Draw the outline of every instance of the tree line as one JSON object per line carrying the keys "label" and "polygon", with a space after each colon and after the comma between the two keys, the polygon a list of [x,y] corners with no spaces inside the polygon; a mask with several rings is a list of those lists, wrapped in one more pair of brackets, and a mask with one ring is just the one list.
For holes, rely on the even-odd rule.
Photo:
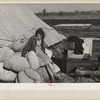
{"label": "tree line", "polygon": [[75,15],[79,14],[80,16],[80,14],[84,15],[82,14],[87,15],[100,15],[100,10],[96,10],[86,11],[83,10],[83,11],[76,10],[72,12],[59,11],[57,12],[49,12],[45,9],[43,9],[42,12],[36,13],[37,16],[45,16],[43,17],[48,16],[52,16],[53,15],[58,16],[62,16],[66,15],[64,16],[69,15]]}

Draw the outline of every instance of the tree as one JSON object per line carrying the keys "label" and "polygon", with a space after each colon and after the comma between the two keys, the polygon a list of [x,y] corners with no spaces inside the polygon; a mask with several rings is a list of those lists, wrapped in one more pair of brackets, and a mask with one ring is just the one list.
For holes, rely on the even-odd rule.
{"label": "tree", "polygon": [[64,11],[59,11],[59,16],[62,16],[63,12]]}
{"label": "tree", "polygon": [[46,8],[45,10],[44,8],[42,12],[43,16],[46,16],[47,14]]}
{"label": "tree", "polygon": [[79,13],[79,11],[77,10],[75,10],[75,13]]}

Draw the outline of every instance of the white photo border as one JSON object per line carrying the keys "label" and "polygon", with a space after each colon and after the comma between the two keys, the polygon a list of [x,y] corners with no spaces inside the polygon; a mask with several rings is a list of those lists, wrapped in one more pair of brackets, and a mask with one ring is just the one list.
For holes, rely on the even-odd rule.
{"label": "white photo border", "polygon": [[[0,86],[0,100],[6,99],[7,100],[34,100],[32,99],[41,100],[57,100],[55,99],[60,100],[85,100],[85,99],[89,100],[93,99],[91,100],[99,100],[100,98],[100,94],[99,96],[100,90],[100,84],[98,83],[71,83],[55,84],[55,83],[51,85],[49,84],[19,84],[15,83],[17,84],[10,83],[12,84],[8,83],[1,83]],[[57,0],[51,0],[47,2],[46,0],[42,0],[41,2],[38,0],[33,0],[35,1],[31,0],[0,0],[1,3],[100,3],[100,1],[98,0],[80,0],[82,1],[76,0],[66,0],[68,1],[64,0],[59,1]]]}

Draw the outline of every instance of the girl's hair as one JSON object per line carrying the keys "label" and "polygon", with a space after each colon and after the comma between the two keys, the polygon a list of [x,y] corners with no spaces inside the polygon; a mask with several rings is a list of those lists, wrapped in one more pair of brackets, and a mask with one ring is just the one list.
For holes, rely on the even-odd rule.
{"label": "girl's hair", "polygon": [[40,29],[36,30],[35,36],[39,35],[38,34],[42,35],[42,40],[44,40],[45,34],[42,28],[38,28]]}
{"label": "girl's hair", "polygon": [[45,51],[44,42],[44,40],[45,34],[42,28],[38,28],[40,29],[36,30],[35,37],[39,34],[43,36],[42,37],[41,42],[42,40],[41,46],[43,50],[44,51]]}

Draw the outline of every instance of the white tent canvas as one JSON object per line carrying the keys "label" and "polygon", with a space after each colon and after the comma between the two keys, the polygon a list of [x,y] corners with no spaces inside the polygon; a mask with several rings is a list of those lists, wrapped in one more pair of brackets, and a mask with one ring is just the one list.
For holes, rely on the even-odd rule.
{"label": "white tent canvas", "polygon": [[21,4],[0,4],[0,46],[5,45],[6,45],[14,40],[16,40],[23,35],[25,35],[29,37],[33,35],[38,28],[43,28],[44,31],[46,35],[45,40],[46,44],[49,46],[59,42],[64,39],[65,39],[65,36],[64,36],[60,34],[54,29],[50,27],[50,26],[45,23],[35,15],[32,11],[32,9],[30,9],[29,5]]}

